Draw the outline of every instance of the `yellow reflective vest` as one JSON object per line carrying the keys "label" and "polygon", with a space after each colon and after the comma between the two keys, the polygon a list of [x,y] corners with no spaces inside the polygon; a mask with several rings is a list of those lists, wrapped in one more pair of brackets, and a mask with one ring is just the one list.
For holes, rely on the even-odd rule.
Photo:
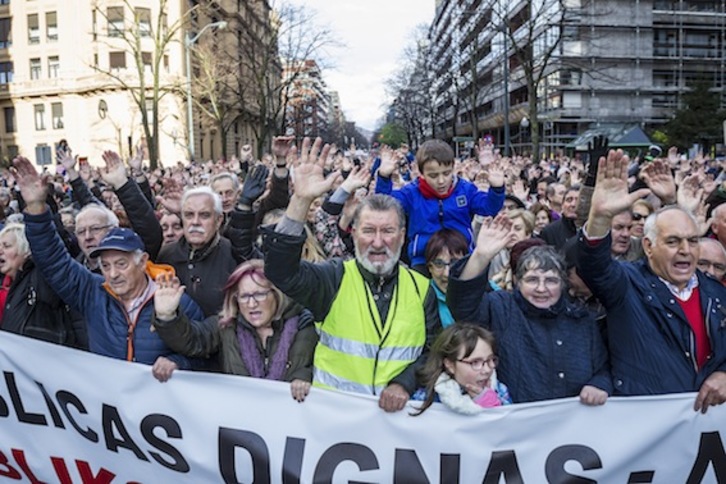
{"label": "yellow reflective vest", "polygon": [[429,283],[428,279],[416,272],[400,266],[386,321],[382,324],[374,298],[354,259],[344,262],[344,274],[338,292],[326,317],[320,327],[320,340],[315,350],[313,385],[320,387],[366,394],[378,394],[398,375],[421,355],[426,339],[426,331],[424,301]]}

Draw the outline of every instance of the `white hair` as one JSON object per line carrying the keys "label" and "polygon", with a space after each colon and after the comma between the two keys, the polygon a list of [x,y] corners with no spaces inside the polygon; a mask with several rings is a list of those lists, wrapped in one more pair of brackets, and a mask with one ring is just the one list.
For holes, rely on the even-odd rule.
{"label": "white hair", "polygon": [[201,186],[186,190],[183,195],[181,201],[181,206],[183,207],[188,199],[194,196],[201,196],[199,195],[209,196],[213,202],[214,210],[220,217],[223,213],[221,197],[208,186]]}
{"label": "white hair", "polygon": [[220,180],[227,178],[232,181],[234,190],[239,189],[239,181],[238,177],[234,174],[230,172],[222,172],[217,174],[212,177],[209,183],[210,187],[215,183]]}
{"label": "white hair", "polygon": [[646,238],[652,242],[654,242],[657,237],[658,233],[657,225],[656,224],[658,216],[666,211],[677,210],[685,214],[691,220],[695,227],[698,227],[698,222],[691,212],[677,205],[669,205],[659,209],[648,216],[644,224],[643,233],[643,238]]}
{"label": "white hair", "polygon": [[94,211],[103,215],[106,220],[106,224],[112,227],[119,227],[119,222],[118,218],[113,211],[112,211],[105,206],[96,203],[92,203],[83,207],[78,213],[75,218],[76,224],[78,224],[78,220],[88,213]]}
{"label": "white hair", "polygon": [[31,253],[30,246],[25,234],[25,225],[22,223],[7,223],[0,232],[0,237],[6,234],[10,234],[15,237],[18,255],[30,255]]}

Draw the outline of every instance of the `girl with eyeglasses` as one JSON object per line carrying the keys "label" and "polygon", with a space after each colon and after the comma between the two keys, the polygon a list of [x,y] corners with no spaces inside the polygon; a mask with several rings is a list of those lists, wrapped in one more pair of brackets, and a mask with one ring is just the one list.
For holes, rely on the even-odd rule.
{"label": "girl with eyeglasses", "polygon": [[201,321],[192,321],[177,311],[180,297],[184,290],[177,278],[167,277],[157,278],[158,288],[154,296],[156,330],[169,347],[175,351],[188,357],[203,358],[217,357],[223,373],[290,382],[292,397],[301,403],[308,394],[312,378],[313,354],[318,338],[314,328],[312,314],[290,300],[265,277],[263,260],[253,259],[239,265],[229,277],[223,289],[224,299],[221,313]]}
{"label": "girl with eyeglasses", "polygon": [[444,330],[434,341],[426,364],[419,372],[419,381],[424,386],[411,397],[415,400],[423,400],[423,404],[414,415],[420,415],[435,402],[440,402],[455,412],[470,415],[477,414],[488,408],[511,404],[511,399],[506,386],[496,378],[496,367],[498,363],[495,339],[490,331],[479,326],[466,323],[455,323]]}

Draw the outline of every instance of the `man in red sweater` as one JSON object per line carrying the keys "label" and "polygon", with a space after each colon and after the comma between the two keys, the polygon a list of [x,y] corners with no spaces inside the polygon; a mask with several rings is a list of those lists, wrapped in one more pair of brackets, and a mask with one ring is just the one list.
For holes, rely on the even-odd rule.
{"label": "man in red sweater", "polygon": [[[709,406],[720,405],[726,400],[726,289],[719,282],[697,270],[700,249],[698,225],[690,212],[676,205],[666,206],[649,216],[645,224],[642,242],[646,260],[630,263],[615,262],[610,256],[611,223],[616,215],[630,208],[633,202],[650,192],[647,188],[628,193],[627,171],[628,159],[619,149],[600,159],[596,183],[588,219],[579,242],[578,273],[607,310],[607,333],[616,395],[641,395],[686,392],[698,392],[694,405],[694,410],[705,412]],[[660,187],[650,183],[654,192]]]}

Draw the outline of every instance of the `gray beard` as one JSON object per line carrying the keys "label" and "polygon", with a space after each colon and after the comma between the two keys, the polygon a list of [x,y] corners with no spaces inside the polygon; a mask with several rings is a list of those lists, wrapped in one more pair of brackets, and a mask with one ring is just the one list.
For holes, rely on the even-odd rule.
{"label": "gray beard", "polygon": [[361,254],[357,246],[355,248],[355,254],[357,262],[365,269],[372,274],[380,276],[385,276],[391,274],[398,263],[398,257],[392,256],[387,261],[383,262],[373,263],[365,256]]}

